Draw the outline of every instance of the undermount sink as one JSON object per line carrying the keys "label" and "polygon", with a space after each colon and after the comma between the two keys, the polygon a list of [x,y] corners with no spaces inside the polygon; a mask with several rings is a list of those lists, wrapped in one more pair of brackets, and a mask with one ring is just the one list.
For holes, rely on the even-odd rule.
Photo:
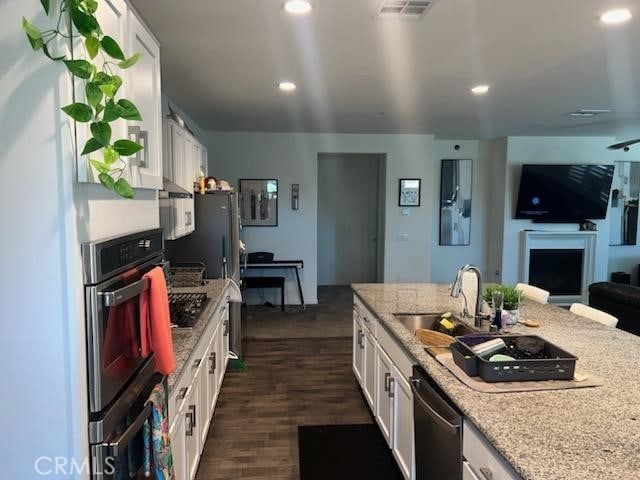
{"label": "undermount sink", "polygon": [[477,332],[479,330],[460,322],[456,317],[448,317],[455,325],[453,331],[445,330],[439,323],[442,317],[442,313],[419,313],[415,314],[405,313],[398,313],[393,315],[399,322],[413,334],[418,329],[425,329],[445,333],[454,336],[459,336]]}

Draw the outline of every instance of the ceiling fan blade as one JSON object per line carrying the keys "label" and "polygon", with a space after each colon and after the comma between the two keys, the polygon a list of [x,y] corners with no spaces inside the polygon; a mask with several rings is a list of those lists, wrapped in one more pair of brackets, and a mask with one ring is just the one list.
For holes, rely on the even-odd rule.
{"label": "ceiling fan blade", "polygon": [[622,149],[630,146],[637,143],[640,143],[640,139],[633,139],[635,140],[631,140],[611,145],[607,147],[608,149],[615,150]]}

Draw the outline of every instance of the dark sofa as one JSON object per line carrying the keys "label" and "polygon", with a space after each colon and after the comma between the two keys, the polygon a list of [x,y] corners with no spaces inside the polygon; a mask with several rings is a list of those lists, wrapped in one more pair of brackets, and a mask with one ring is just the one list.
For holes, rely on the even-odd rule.
{"label": "dark sofa", "polygon": [[607,282],[597,282],[589,286],[589,305],[606,312],[618,318],[619,321],[617,327],[640,336],[640,287],[630,285]]}

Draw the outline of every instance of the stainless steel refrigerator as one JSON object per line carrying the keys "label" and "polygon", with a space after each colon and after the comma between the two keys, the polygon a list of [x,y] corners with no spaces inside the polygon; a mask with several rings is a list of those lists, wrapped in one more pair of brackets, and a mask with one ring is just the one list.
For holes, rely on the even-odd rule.
{"label": "stainless steel refrigerator", "polygon": [[[216,192],[203,195],[195,194],[195,231],[186,236],[166,244],[166,256],[172,263],[179,262],[203,262],[207,269],[207,278],[231,278],[240,286],[240,222],[237,193],[225,192]],[[230,319],[230,349],[241,357],[243,356],[243,336],[245,331],[241,303],[231,303],[229,311]]]}

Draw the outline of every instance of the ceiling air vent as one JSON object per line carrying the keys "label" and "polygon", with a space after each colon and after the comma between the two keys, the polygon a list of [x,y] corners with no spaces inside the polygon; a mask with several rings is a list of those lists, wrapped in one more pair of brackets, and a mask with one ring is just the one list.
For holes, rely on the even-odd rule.
{"label": "ceiling air vent", "polygon": [[432,5],[434,1],[410,1],[390,0],[383,3],[378,13],[378,18],[383,19],[391,19],[414,20],[421,19]]}

